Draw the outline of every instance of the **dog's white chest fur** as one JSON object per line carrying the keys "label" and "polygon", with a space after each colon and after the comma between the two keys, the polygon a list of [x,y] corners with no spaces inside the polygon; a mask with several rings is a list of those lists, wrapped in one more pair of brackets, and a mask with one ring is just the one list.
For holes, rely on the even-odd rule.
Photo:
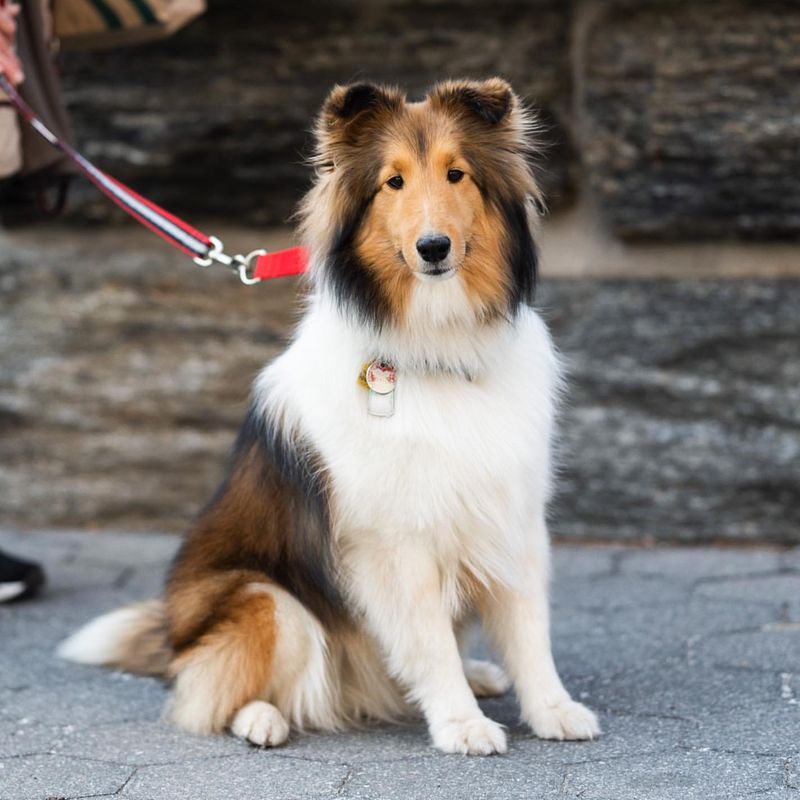
{"label": "dog's white chest fur", "polygon": [[[421,542],[443,561],[460,561],[480,575],[490,571],[494,577],[511,581],[514,560],[525,542],[526,515],[531,507],[544,501],[549,472],[548,453],[558,368],[546,327],[534,310],[523,311],[513,325],[486,335],[490,338],[479,346],[474,377],[462,372],[398,365],[394,415],[385,419],[368,414],[366,390],[357,382],[362,363],[378,355],[375,342],[322,303],[313,305],[290,348],[263,372],[256,389],[273,414],[277,403],[285,424],[307,438],[322,458],[329,476],[337,535],[374,541],[383,537]],[[452,343],[469,352],[475,350],[475,343]]]}

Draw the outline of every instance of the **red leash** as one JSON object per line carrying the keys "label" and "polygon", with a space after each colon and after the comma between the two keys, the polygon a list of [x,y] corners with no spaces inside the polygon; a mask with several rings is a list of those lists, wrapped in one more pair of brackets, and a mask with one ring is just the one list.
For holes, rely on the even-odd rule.
{"label": "red leash", "polygon": [[295,247],[270,253],[264,250],[257,250],[245,255],[228,255],[219,239],[201,232],[100,170],[64,141],[49,130],[22,98],[6,77],[0,72],[0,88],[8,97],[11,104],[39,135],[60,151],[101,191],[128,214],[173,246],[192,258],[198,266],[206,267],[218,263],[235,270],[244,284],[253,284],[264,280],[299,274],[306,271],[308,257],[305,248]]}

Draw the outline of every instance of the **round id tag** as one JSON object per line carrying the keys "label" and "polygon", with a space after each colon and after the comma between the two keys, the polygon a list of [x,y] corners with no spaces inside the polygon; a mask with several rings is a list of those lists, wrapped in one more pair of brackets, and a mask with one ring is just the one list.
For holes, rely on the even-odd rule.
{"label": "round id tag", "polygon": [[370,390],[380,395],[385,395],[389,394],[395,390],[396,380],[396,369],[390,364],[381,361],[375,360],[367,367],[365,378],[367,384]]}

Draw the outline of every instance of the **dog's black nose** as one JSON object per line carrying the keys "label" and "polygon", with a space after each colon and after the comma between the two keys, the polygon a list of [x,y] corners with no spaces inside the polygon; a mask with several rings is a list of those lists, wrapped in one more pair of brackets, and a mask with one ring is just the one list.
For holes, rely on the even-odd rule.
{"label": "dog's black nose", "polygon": [[451,241],[448,236],[436,234],[422,237],[416,242],[416,249],[425,262],[434,263],[439,262],[445,259],[450,251]]}

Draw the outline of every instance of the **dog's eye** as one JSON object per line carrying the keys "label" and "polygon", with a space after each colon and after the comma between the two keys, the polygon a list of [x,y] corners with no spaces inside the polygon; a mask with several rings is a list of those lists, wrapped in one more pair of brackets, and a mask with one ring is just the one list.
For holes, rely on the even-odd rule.
{"label": "dog's eye", "polygon": [[457,169],[450,169],[447,174],[447,180],[452,183],[456,183],[460,181],[464,176],[464,171]]}
{"label": "dog's eye", "polygon": [[402,176],[398,175],[392,177],[387,180],[387,184],[393,189],[398,190],[403,187],[404,183]]}

